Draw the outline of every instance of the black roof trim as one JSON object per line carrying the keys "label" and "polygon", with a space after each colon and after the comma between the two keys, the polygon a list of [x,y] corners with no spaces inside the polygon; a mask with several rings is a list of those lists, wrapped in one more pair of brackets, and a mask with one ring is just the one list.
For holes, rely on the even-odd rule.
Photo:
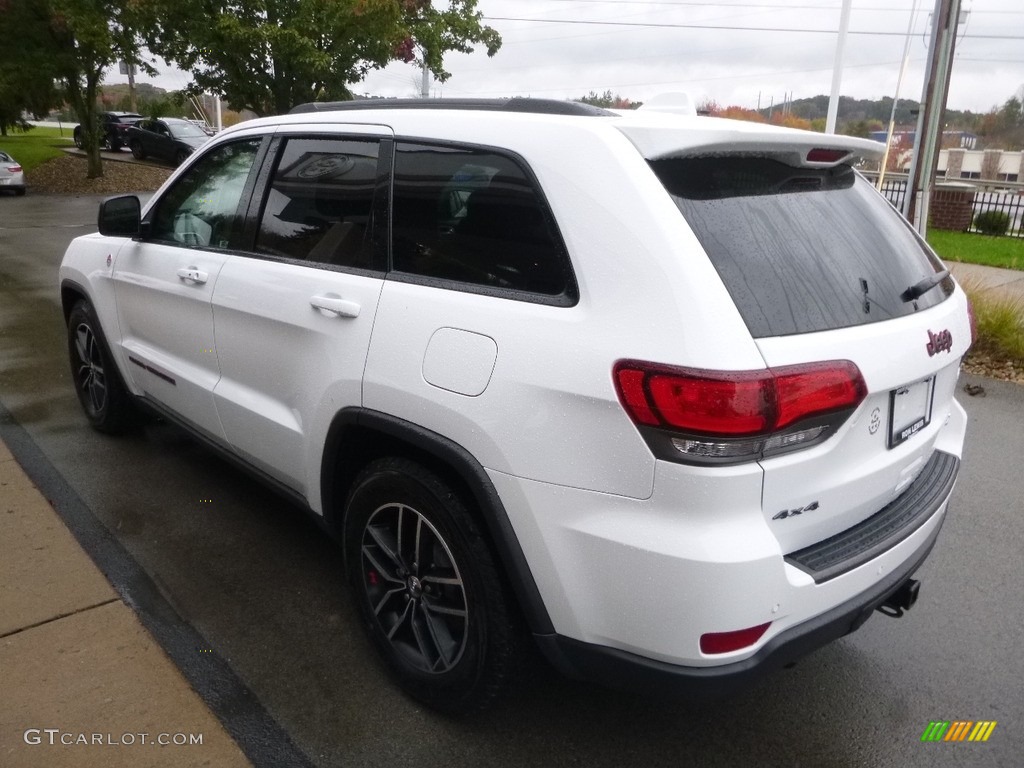
{"label": "black roof trim", "polygon": [[514,97],[494,99],[474,98],[422,99],[401,98],[395,99],[378,98],[333,102],[314,102],[299,105],[290,110],[289,114],[336,111],[379,109],[436,109],[498,111],[562,115],[597,116],[615,116],[613,112],[583,103],[557,100]]}

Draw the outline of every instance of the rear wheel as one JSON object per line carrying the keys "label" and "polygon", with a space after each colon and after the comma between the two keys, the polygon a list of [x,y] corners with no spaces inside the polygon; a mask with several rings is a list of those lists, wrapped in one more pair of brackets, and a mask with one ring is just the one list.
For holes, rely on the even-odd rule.
{"label": "rear wheel", "polygon": [[26,193],[26,188],[24,187],[20,187],[15,189],[15,194],[18,196],[24,196]]}
{"label": "rear wheel", "polygon": [[76,127],[73,133],[73,137],[76,148],[80,149],[84,149],[84,144],[80,127]]}
{"label": "rear wheel", "polygon": [[68,321],[68,348],[75,389],[84,412],[91,425],[99,431],[111,434],[122,433],[137,422],[137,412],[111,358],[107,344],[91,306],[86,301],[80,301],[73,306]]}
{"label": "rear wheel", "polygon": [[491,553],[464,501],[440,478],[418,464],[402,458],[390,458],[374,462],[357,478],[349,497],[345,520],[346,568],[355,599],[373,644],[402,689],[433,709],[455,714],[482,709],[507,685],[518,662],[521,637],[513,605]]}

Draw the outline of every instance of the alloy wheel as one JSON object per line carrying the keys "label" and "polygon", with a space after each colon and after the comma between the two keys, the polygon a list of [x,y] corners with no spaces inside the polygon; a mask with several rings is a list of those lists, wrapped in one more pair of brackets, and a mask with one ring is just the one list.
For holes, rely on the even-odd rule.
{"label": "alloy wheel", "polygon": [[94,414],[100,413],[106,405],[107,397],[107,386],[102,353],[95,335],[90,327],[84,323],[80,323],[75,330],[75,348],[77,357],[75,375],[76,385],[85,396],[88,405]]}
{"label": "alloy wheel", "polygon": [[363,532],[361,547],[364,586],[374,617],[394,650],[420,673],[441,674],[453,668],[461,659],[469,637],[469,613],[464,583],[448,546],[438,531],[425,516],[406,505],[394,503],[379,507],[369,518]]}

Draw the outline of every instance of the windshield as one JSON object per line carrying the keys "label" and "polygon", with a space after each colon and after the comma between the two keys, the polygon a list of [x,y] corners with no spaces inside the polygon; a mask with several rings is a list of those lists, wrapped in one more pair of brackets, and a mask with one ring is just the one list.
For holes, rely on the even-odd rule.
{"label": "windshield", "polygon": [[661,159],[650,163],[709,256],[751,332],[755,338],[813,332],[876,322],[910,314],[942,302],[954,289],[949,277],[910,301],[905,299],[906,291],[942,270],[941,263],[924,247],[904,219],[849,165],[826,169],[795,168],[765,157],[733,156]]}
{"label": "windshield", "polygon": [[176,138],[207,138],[207,134],[203,130],[191,123],[185,122],[180,123],[175,123],[168,126],[172,136]]}

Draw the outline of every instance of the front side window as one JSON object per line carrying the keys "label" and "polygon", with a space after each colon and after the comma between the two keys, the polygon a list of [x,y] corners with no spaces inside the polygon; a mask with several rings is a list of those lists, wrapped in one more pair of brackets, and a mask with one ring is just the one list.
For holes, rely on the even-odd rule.
{"label": "front side window", "polygon": [[261,217],[255,250],[269,255],[347,267],[371,268],[372,264],[371,216],[376,185],[379,142],[375,140],[312,138],[291,138],[285,143],[275,170]]}
{"label": "front side window", "polygon": [[151,239],[192,247],[227,248],[234,247],[242,229],[242,216],[239,210],[242,195],[260,144],[260,139],[250,139],[223,145],[205,155],[183,175],[158,203],[151,221]]}
{"label": "front side window", "polygon": [[568,261],[544,203],[531,181],[512,158],[485,150],[401,143],[396,146],[392,222],[392,245],[393,267],[398,272],[489,288],[522,291],[549,296],[569,294],[572,283]]}

